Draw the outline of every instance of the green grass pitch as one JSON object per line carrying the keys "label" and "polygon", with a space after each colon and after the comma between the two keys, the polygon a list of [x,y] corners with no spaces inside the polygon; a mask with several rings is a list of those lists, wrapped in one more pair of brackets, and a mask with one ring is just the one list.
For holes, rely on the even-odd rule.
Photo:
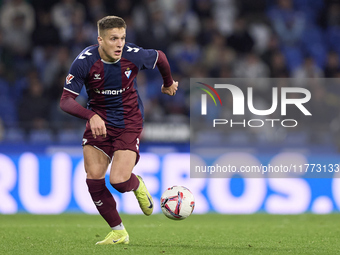
{"label": "green grass pitch", "polygon": [[149,217],[142,215],[122,215],[123,222],[130,235],[130,245],[117,245],[95,246],[96,242],[103,239],[110,230],[102,218],[96,215],[75,214],[43,215],[15,214],[17,215],[0,215],[0,254],[79,254],[83,255],[88,254],[295,254],[340,254],[340,214],[320,215],[305,214],[299,215],[271,215],[265,214],[243,215],[222,215],[216,214],[194,215],[183,221],[173,221],[160,214],[156,214]]}

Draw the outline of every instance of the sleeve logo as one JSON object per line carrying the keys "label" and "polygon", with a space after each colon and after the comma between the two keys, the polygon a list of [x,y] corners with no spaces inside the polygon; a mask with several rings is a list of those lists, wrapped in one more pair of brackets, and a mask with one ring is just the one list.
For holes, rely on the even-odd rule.
{"label": "sleeve logo", "polygon": [[127,48],[127,52],[131,52],[134,51],[132,52],[137,53],[140,49],[136,47],[131,47],[127,45],[126,44]]}
{"label": "sleeve logo", "polygon": [[71,84],[71,80],[75,77],[71,74],[67,74],[69,75],[66,77],[66,84]]}
{"label": "sleeve logo", "polygon": [[87,57],[85,56],[90,56],[93,54],[89,52],[91,51],[89,50],[87,50],[87,51],[81,54],[78,58],[80,59],[84,59]]}

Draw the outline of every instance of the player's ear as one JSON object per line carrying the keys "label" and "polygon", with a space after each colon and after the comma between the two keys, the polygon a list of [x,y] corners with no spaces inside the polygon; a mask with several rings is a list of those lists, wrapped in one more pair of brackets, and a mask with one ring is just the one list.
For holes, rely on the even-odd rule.
{"label": "player's ear", "polygon": [[103,38],[100,36],[98,36],[97,39],[99,45],[101,45],[103,41]]}

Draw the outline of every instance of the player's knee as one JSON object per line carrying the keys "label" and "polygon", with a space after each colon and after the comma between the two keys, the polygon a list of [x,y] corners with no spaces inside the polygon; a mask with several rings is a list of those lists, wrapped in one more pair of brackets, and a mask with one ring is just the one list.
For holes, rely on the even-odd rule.
{"label": "player's knee", "polygon": [[87,174],[86,178],[88,179],[92,179],[96,180],[105,178],[105,175],[101,174],[103,173],[91,172],[87,172]]}
{"label": "player's knee", "polygon": [[123,183],[130,179],[130,176],[119,176],[115,177],[110,177],[110,182],[112,185],[117,184]]}

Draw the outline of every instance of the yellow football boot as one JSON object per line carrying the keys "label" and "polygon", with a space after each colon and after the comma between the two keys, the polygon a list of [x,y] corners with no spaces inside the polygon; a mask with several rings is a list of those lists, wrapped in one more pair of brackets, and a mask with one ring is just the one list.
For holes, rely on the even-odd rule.
{"label": "yellow football boot", "polygon": [[129,244],[129,236],[126,230],[124,229],[122,230],[113,230],[106,236],[104,240],[97,242],[96,245],[116,244]]}
{"label": "yellow football boot", "polygon": [[148,216],[152,214],[153,210],[153,201],[151,196],[147,189],[145,184],[140,176],[136,175],[136,176],[139,180],[139,185],[138,189],[134,191],[134,193],[137,199],[141,209],[142,210],[144,214]]}

